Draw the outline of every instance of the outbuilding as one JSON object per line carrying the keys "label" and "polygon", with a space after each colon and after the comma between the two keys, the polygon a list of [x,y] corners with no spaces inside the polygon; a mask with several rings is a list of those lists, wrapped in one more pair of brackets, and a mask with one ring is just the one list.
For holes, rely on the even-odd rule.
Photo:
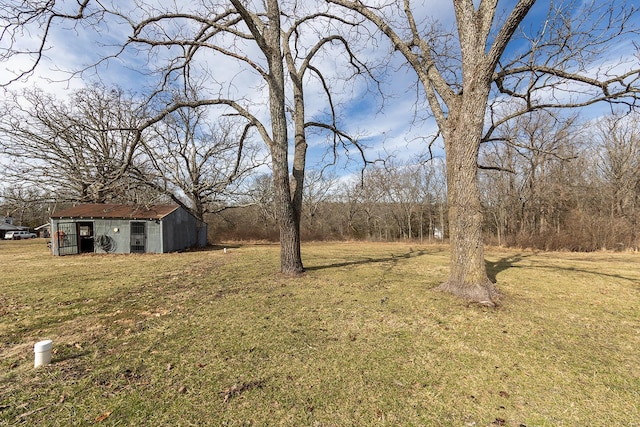
{"label": "outbuilding", "polygon": [[4,239],[6,233],[10,231],[16,231],[21,230],[24,228],[22,227],[14,226],[13,224],[6,222],[0,222],[0,239]]}
{"label": "outbuilding", "polygon": [[144,205],[104,204],[82,204],[51,215],[50,224],[52,242],[51,246],[53,255],[65,255],[87,253],[165,253],[183,250],[189,248],[207,246],[207,226],[181,206],[175,205]]}

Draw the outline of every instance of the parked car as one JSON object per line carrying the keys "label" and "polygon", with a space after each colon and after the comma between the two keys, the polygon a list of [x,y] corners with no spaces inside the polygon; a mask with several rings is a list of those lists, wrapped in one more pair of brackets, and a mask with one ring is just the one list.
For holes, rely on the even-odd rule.
{"label": "parked car", "polygon": [[20,230],[22,231],[10,231],[6,232],[4,239],[7,240],[15,240],[28,239],[35,238],[38,236],[34,233],[32,233],[28,231],[24,231]]}

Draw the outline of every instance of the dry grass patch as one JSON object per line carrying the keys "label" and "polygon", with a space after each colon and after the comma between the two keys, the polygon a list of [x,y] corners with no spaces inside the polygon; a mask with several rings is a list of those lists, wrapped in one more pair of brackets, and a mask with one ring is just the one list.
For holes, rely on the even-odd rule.
{"label": "dry grass patch", "polygon": [[[250,245],[221,250],[159,255],[51,257],[41,242],[0,242],[0,265],[12,265],[0,278],[0,425],[238,425],[340,426],[357,425],[494,426],[639,426],[640,275],[637,254],[576,254],[488,251],[487,266],[504,294],[502,307],[496,310],[470,305],[432,289],[447,277],[448,253],[445,247],[402,244],[316,243],[302,246],[307,273],[295,279],[275,273],[279,264],[277,245]],[[42,338],[53,338],[56,352],[51,366],[34,371],[31,346]]]}

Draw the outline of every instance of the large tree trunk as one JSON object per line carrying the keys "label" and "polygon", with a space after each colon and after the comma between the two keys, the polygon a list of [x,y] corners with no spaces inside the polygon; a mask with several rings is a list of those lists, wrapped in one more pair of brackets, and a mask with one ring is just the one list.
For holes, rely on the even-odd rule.
{"label": "large tree trunk", "polygon": [[269,82],[270,112],[273,142],[271,148],[272,164],[277,220],[279,224],[280,244],[281,272],[287,274],[298,274],[304,271],[301,257],[300,244],[300,216],[296,211],[292,197],[289,175],[287,122],[285,106],[284,69],[280,44],[280,28],[279,24],[280,14],[277,0],[268,0],[268,10],[269,22],[273,25],[265,31],[266,44],[270,47],[266,52],[269,63]]}
{"label": "large tree trunk", "polygon": [[486,102],[481,99],[468,99],[472,97],[462,97],[450,113],[443,135],[445,144],[447,173],[450,241],[451,250],[450,259],[450,277],[438,288],[468,300],[490,306],[495,306],[498,295],[497,289],[487,276],[483,247],[482,226],[483,215],[482,214],[477,172],[477,161],[483,127],[482,117]]}
{"label": "large tree trunk", "polygon": [[290,195],[289,188],[288,168],[283,174],[274,167],[274,179],[276,198],[276,205],[280,236],[280,248],[281,272],[287,274],[298,274],[304,271],[301,257],[300,224],[300,215],[296,213],[295,207]]}
{"label": "large tree trunk", "polygon": [[[293,83],[294,105],[293,113],[294,129],[294,154],[292,176],[293,180],[292,189],[292,203],[293,219],[296,225],[296,230],[298,242],[298,252],[300,252],[300,228],[302,212],[304,182],[305,178],[307,147],[305,131],[305,116],[302,77],[296,73],[295,65],[292,59],[287,62],[289,69],[289,74]],[[302,269],[302,263],[299,268]]]}
{"label": "large tree trunk", "polygon": [[[281,267],[281,272],[287,274],[297,274],[304,271],[301,256],[300,243],[300,215],[296,210],[295,204],[292,199],[288,165],[287,144],[277,144],[271,149],[276,212],[276,217],[279,225],[280,241]],[[272,115],[274,128],[279,127],[281,132],[286,129],[286,123],[284,123],[284,129],[276,123],[273,113]],[[284,121],[284,114],[282,118]]]}
{"label": "large tree trunk", "polygon": [[[281,144],[277,144],[272,150],[272,164],[274,185],[276,216],[279,225],[280,243],[281,272],[287,274],[298,274],[304,272],[301,256],[300,243],[300,216],[296,209],[294,201],[292,200],[290,179],[289,175],[287,145]],[[286,130],[286,122],[283,129]]]}

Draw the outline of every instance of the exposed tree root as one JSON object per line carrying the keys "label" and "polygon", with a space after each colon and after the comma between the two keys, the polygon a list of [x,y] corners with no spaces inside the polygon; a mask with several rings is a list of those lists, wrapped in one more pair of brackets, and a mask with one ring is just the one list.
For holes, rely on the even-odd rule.
{"label": "exposed tree root", "polygon": [[488,279],[482,283],[476,283],[472,284],[466,283],[453,283],[450,281],[445,282],[436,288],[436,290],[446,292],[471,302],[490,307],[497,307],[499,304],[500,293],[492,282]]}
{"label": "exposed tree root", "polygon": [[284,276],[293,277],[297,277],[302,275],[307,271],[303,268],[301,267],[299,268],[289,269],[285,271],[284,269],[281,269],[280,273]]}

